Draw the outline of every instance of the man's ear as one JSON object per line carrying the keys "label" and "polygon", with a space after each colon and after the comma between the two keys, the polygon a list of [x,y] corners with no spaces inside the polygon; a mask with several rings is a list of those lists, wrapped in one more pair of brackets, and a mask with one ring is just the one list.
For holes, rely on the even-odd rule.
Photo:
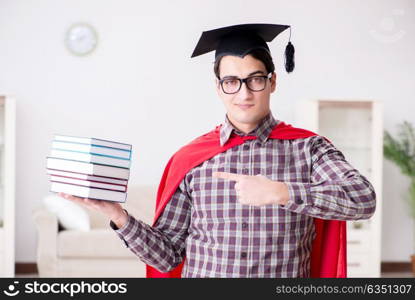
{"label": "man's ear", "polygon": [[271,93],[273,93],[276,89],[276,83],[277,79],[276,72],[273,72],[272,75],[271,79],[270,77],[271,89]]}

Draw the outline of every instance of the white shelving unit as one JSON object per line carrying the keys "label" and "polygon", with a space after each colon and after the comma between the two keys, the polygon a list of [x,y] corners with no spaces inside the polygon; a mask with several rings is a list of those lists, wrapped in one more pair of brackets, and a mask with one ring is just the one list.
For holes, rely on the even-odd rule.
{"label": "white shelving unit", "polygon": [[0,277],[14,277],[15,255],[15,168],[15,115],[16,108],[14,97],[0,95]]}
{"label": "white shelving unit", "polygon": [[299,102],[296,112],[296,122],[294,126],[310,130],[328,138],[345,155],[346,160],[371,182],[375,189],[377,197],[377,207],[374,216],[369,220],[347,221],[347,253],[348,277],[380,277],[381,253],[381,221],[382,199],[382,172],[383,150],[383,135],[382,106],[380,102],[369,100],[315,100]]}

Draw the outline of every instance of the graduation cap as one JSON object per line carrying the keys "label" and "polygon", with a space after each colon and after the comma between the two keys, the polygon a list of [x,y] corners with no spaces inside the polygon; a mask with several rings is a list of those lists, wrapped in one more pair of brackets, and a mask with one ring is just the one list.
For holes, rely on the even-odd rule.
{"label": "graduation cap", "polygon": [[[195,48],[191,57],[197,56],[216,50],[215,55],[215,61],[223,56],[228,55],[243,57],[254,49],[262,49],[271,54],[267,42],[271,42],[276,36],[288,28],[290,29],[290,39],[291,37],[291,26],[287,25],[271,24],[264,24],[258,23],[256,24],[243,24],[225,27],[203,32]],[[295,66],[294,59],[294,54],[295,50],[290,40],[285,48],[285,67],[287,72],[292,72]]]}

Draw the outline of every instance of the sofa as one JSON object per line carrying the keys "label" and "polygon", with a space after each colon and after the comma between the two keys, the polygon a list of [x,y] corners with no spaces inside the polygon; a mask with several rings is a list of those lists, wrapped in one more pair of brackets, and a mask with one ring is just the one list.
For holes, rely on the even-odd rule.
{"label": "sofa", "polygon": [[[124,243],[110,227],[108,219],[100,213],[89,209],[84,209],[88,215],[90,226],[88,230],[65,229],[60,225],[57,214],[52,212],[43,205],[34,209],[33,214],[37,232],[37,264],[39,277],[145,277],[145,264],[127,248]],[[151,225],[154,215],[156,192],[156,186],[129,186],[127,200],[122,205],[131,215]]]}

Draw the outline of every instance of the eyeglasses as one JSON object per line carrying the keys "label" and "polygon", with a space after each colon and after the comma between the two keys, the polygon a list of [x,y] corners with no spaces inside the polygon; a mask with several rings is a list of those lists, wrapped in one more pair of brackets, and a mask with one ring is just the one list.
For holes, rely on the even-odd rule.
{"label": "eyeglasses", "polygon": [[265,89],[266,85],[266,81],[272,77],[272,72],[267,75],[257,76],[258,75],[248,77],[243,79],[235,77],[230,77],[219,80],[219,82],[224,93],[229,94],[235,94],[241,89],[242,83],[245,83],[248,89],[255,92],[261,91]]}

